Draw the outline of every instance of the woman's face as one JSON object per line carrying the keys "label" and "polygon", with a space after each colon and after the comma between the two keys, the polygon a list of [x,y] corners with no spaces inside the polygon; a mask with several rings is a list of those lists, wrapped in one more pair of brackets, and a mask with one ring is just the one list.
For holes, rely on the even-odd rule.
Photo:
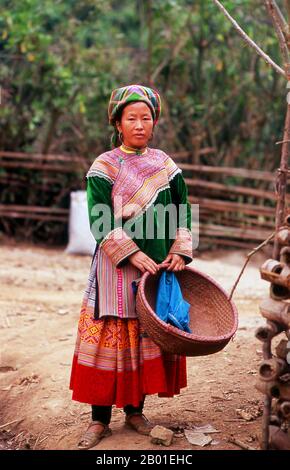
{"label": "woman's face", "polygon": [[141,148],[146,146],[152,134],[153,126],[153,119],[151,111],[149,107],[146,103],[142,102],[137,102],[126,105],[122,112],[121,121],[116,123],[118,131],[123,133],[123,143],[130,147]]}

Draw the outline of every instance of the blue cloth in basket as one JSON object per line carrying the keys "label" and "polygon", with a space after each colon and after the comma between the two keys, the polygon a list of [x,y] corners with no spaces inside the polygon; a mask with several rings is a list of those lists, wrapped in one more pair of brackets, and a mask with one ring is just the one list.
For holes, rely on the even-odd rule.
{"label": "blue cloth in basket", "polygon": [[155,311],[158,317],[165,322],[170,324],[186,332],[191,333],[189,326],[189,314],[190,304],[183,298],[180,286],[177,278],[173,272],[164,271],[160,276],[157,288],[157,296],[156,300]]}

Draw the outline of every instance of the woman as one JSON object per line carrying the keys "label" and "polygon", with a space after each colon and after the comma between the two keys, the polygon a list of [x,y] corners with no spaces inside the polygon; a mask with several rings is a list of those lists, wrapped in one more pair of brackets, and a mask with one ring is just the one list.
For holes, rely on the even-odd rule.
{"label": "woman", "polygon": [[[109,426],[113,404],[124,409],[126,424],[141,434],[148,435],[153,427],[143,414],[145,395],[157,393],[163,397],[171,397],[186,386],[186,368],[185,357],[163,353],[144,332],[139,323],[135,307],[134,281],[147,271],[154,275],[160,268],[172,271],[182,270],[192,259],[191,216],[190,206],[187,200],[187,189],[180,170],[169,156],[161,150],[148,147],[161,111],[160,95],[153,89],[139,85],[132,85],[113,90],[108,108],[109,122],[115,127],[112,139],[112,150],[98,156],[87,173],[87,195],[91,230],[98,244],[92,260],[90,275],[81,310],[76,344],[71,373],[70,387],[73,391],[72,399],[92,405],[92,420],[78,445],[79,449],[87,449],[96,445],[102,438],[111,434]],[[148,221],[150,216],[149,228],[156,230],[161,224],[157,207],[165,207],[173,203],[178,212],[180,203],[186,207],[183,223],[177,222],[174,236],[170,234],[171,221],[165,213],[164,236],[147,236]],[[138,226],[142,233],[132,235],[132,227]]]}

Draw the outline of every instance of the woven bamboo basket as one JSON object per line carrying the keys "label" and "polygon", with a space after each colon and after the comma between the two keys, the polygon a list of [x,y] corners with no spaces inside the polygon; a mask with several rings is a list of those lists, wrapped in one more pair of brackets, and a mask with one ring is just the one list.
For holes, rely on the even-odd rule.
{"label": "woven bamboo basket", "polygon": [[175,272],[181,288],[183,297],[190,305],[190,326],[192,333],[187,333],[159,319],[154,310],[155,306],[158,281],[163,270],[154,275],[147,272],[143,274],[139,283],[136,300],[136,308],[141,324],[148,335],[163,351],[187,356],[199,356],[213,354],[223,349],[236,332],[238,324],[238,317],[236,308],[226,292],[212,279],[208,276],[187,265],[183,271]]}

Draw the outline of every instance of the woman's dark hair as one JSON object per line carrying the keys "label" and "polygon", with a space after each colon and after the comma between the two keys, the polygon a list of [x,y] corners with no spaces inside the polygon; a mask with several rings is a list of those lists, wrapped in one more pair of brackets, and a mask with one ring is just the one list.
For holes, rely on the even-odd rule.
{"label": "woman's dark hair", "polygon": [[121,120],[123,109],[126,107],[124,106],[120,108],[119,108],[115,116],[114,125],[114,130],[111,136],[111,147],[112,149],[117,147],[121,145],[122,143],[119,136],[119,132],[117,128],[116,122],[120,122]]}

